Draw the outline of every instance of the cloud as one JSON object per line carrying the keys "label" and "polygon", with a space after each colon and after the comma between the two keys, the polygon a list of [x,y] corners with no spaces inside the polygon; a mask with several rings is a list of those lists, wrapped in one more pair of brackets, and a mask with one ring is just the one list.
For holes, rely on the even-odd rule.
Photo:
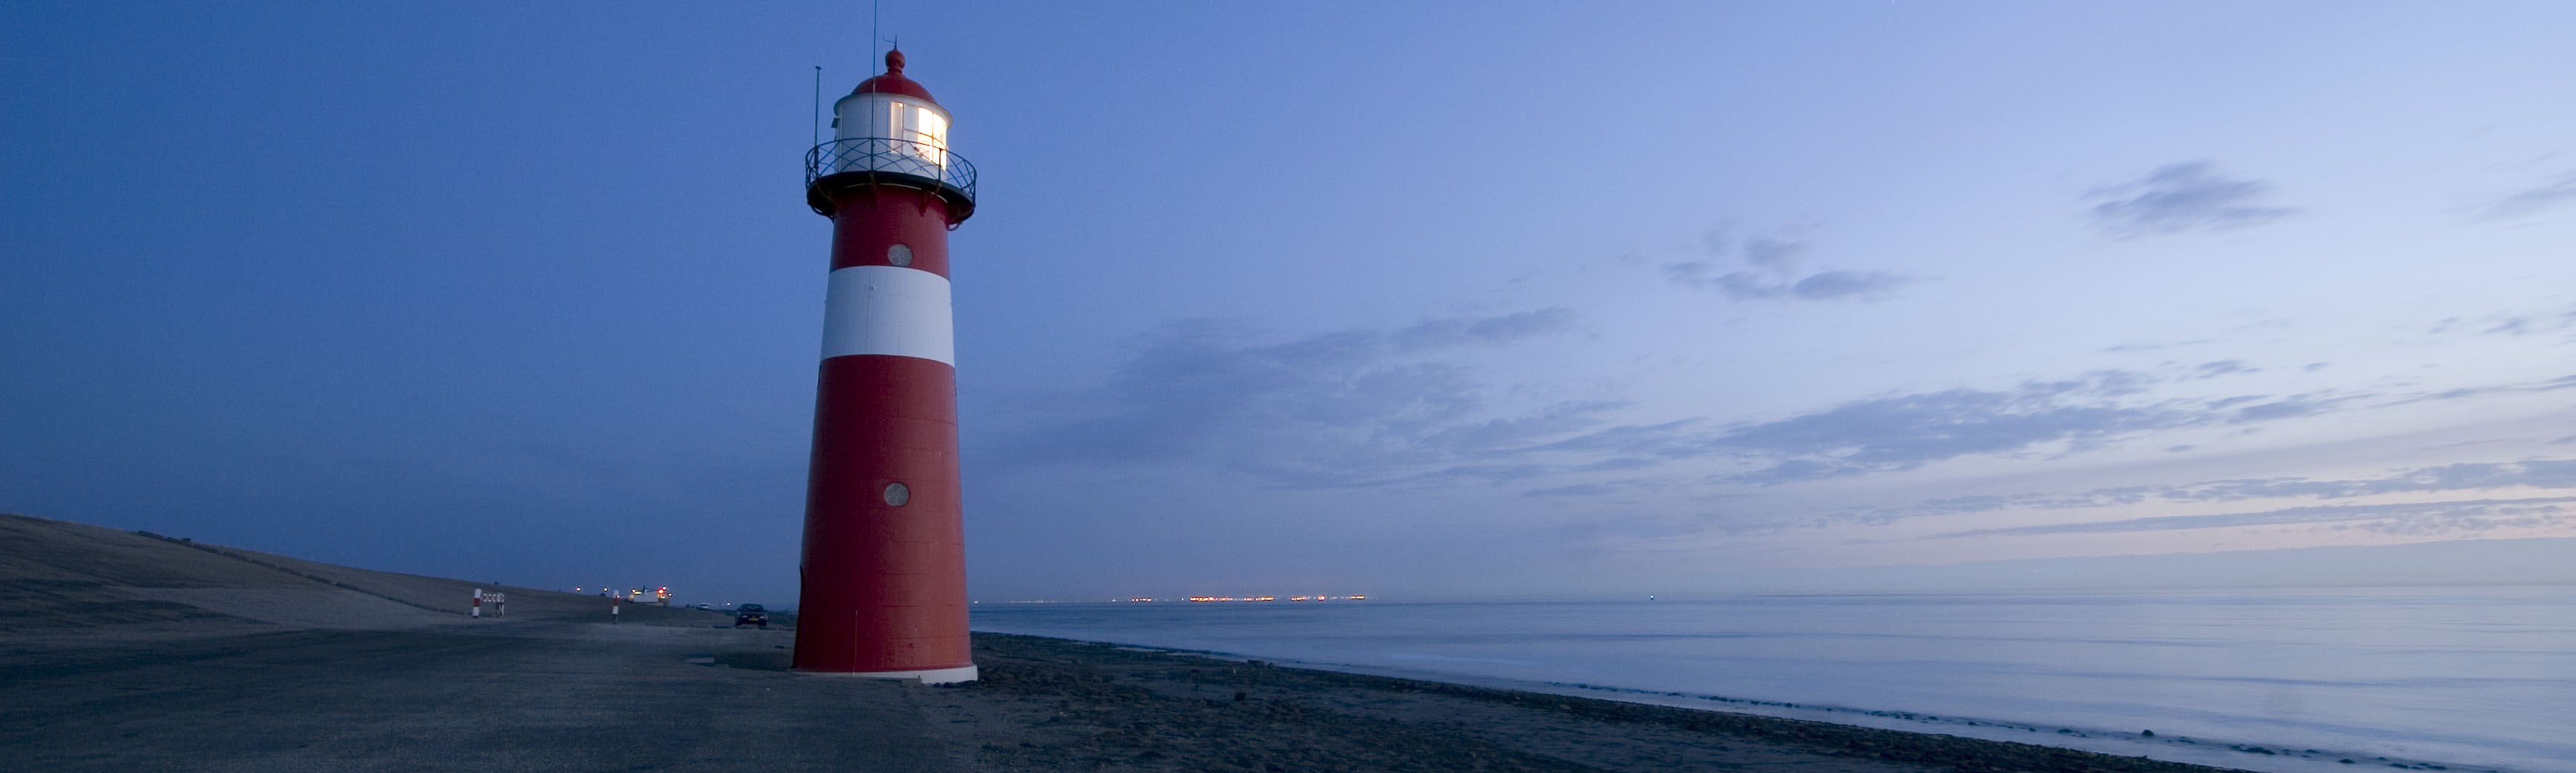
{"label": "cloud", "polygon": [[1725,477],[1735,483],[1780,483],[1912,468],[1928,463],[1971,455],[2018,453],[2045,445],[2064,444],[2071,450],[2089,449],[2120,435],[2208,423],[2217,416],[2179,403],[2128,405],[2116,398],[2135,392],[2145,375],[2121,371],[2104,371],[2079,380],[2028,384],[2011,391],[1957,389],[1856,401],[1822,411],[1770,422],[1736,426],[1707,442],[1708,447],[1783,459],[1759,470]]}
{"label": "cloud", "polygon": [[[2329,396],[2320,393],[2312,393],[2236,407],[2228,419],[2229,423],[2243,423],[2284,419],[2316,415],[2328,412],[2344,402],[2361,398],[2365,395]],[[2239,400],[2263,398],[2239,398],[2220,402],[2231,406]]]}
{"label": "cloud", "polygon": [[1735,299],[1742,300],[1779,297],[1788,293],[1789,284],[1750,272],[1734,272],[1717,277],[1704,284],[1715,288]]}
{"label": "cloud", "polygon": [[1434,446],[1450,448],[1499,449],[1523,446],[1595,426],[1597,414],[1621,407],[1620,403],[1605,401],[1576,401],[1555,404],[1522,416],[1456,424],[1440,430],[1424,433],[1421,440]]}
{"label": "cloud", "polygon": [[2203,363],[2195,368],[2191,379],[2207,379],[2230,375],[2259,372],[2259,369],[2248,366],[2241,360],[2222,360]]}
{"label": "cloud", "polygon": [[1799,280],[1789,287],[1791,294],[1801,298],[1819,300],[1882,294],[1914,282],[1911,278],[1885,272],[1870,271],[1864,272],[1835,270],[1817,273]]}
{"label": "cloud", "polygon": [[1785,275],[1794,274],[1808,249],[1807,243],[1772,237],[1754,237],[1745,243],[1743,250],[1745,261],[1758,268]]}
{"label": "cloud", "polygon": [[1563,332],[1569,330],[1574,314],[1565,308],[1549,308],[1494,317],[1475,318],[1453,317],[1426,320],[1396,332],[1394,338],[1399,347],[1409,350],[1435,349],[1470,344],[1503,344]]}
{"label": "cloud", "polygon": [[1152,334],[1096,388],[1069,391],[1031,400],[1013,431],[989,438],[984,458],[1007,464],[1206,463],[1291,486],[1356,486],[1439,479],[1502,481],[1537,475],[1545,469],[1508,453],[1516,446],[1598,427],[1600,414],[1620,406],[1608,401],[1563,402],[1508,416],[1492,416],[1474,369],[1442,361],[1438,355],[1451,350],[1505,345],[1568,331],[1573,315],[1559,308],[1493,316],[1436,318],[1397,328],[1336,331],[1275,343],[1227,322],[1176,322]]}
{"label": "cloud", "polygon": [[[1661,268],[1666,280],[1685,286],[1715,290],[1735,300],[1787,299],[1821,301],[1877,298],[1920,280],[1914,277],[1885,271],[1827,270],[1801,275],[1801,267],[1811,249],[1807,242],[1778,234],[1743,239],[1740,248],[1714,231],[1702,241],[1712,259],[1666,263]],[[1748,270],[1725,270],[1729,254],[1737,256]]]}
{"label": "cloud", "polygon": [[1695,282],[1684,282],[1715,288],[1734,299],[1747,300],[1789,297],[1808,300],[1829,300],[1857,297],[1875,297],[1914,282],[1911,278],[1885,272],[1837,271],[1820,272],[1794,281],[1778,280],[1751,272],[1734,272]]}
{"label": "cloud", "polygon": [[1606,484],[1589,483],[1550,488],[1529,490],[1522,492],[1524,496],[1537,497],[1589,497],[1606,495],[1618,491],[1617,487]]}
{"label": "cloud", "polygon": [[[2339,500],[2377,496],[2516,489],[2576,489],[2576,459],[2537,458],[2512,461],[2456,463],[2401,470],[2373,478],[2319,480],[2302,477],[2227,479],[2189,483],[2099,488],[2075,494],[2051,493],[1961,496],[1922,500],[1907,506],[1835,513],[1828,520],[1882,524],[1915,517],[1981,513],[2008,509],[2065,510],[2142,504],[2147,502],[2216,503],[2269,499]],[[2137,519],[2117,523],[2146,523],[2154,519]]]}
{"label": "cloud", "polygon": [[2537,334],[2562,332],[2576,327],[2576,308],[2555,313],[2507,316],[2480,333],[2490,335],[2524,336]]}
{"label": "cloud", "polygon": [[[1646,469],[1660,464],[1657,460],[1637,457],[1614,457],[1572,468],[1578,472],[1611,471],[1629,471]],[[2569,441],[2576,441],[2576,438],[2570,438]]]}
{"label": "cloud", "polygon": [[2136,518],[2101,522],[2054,524],[1958,531],[1934,535],[1930,539],[1949,539],[1970,537],[2124,533],[2307,524],[2317,524],[2406,536],[2431,536],[2481,532],[2504,528],[2558,527],[2571,524],[2569,503],[2576,503],[2576,497],[2545,497],[2507,500],[2485,499],[2441,502],[2310,506],[2235,513]]}
{"label": "cloud", "polygon": [[2515,337],[2567,332],[2576,329],[2576,306],[2554,310],[2495,313],[2481,317],[2453,316],[2439,319],[2426,329],[2427,334],[2439,336],[2467,330],[2479,335]]}
{"label": "cloud", "polygon": [[[1727,423],[1714,416],[1634,423],[1613,421],[1635,407],[1612,397],[1497,409],[1475,370],[1448,361],[1456,350],[1500,346],[1571,330],[1571,313],[1545,309],[1504,315],[1436,318],[1394,328],[1336,331],[1288,341],[1267,341],[1233,326],[1206,322],[1174,324],[1146,338],[1102,386],[1052,395],[977,454],[996,463],[1212,466],[1282,486],[1352,488],[1464,483],[1513,485],[1532,496],[1601,495],[1615,487],[1669,490],[1679,487],[1774,485],[1906,470],[1964,457],[2079,453],[2163,430],[2279,421],[2329,413],[2362,396],[2321,394],[2157,399],[2148,392],[2166,380],[2150,373],[2110,370],[1998,389],[1961,388],[1893,394],[1835,404],[1776,419]],[[2242,364],[2217,360],[2195,372],[2228,372]]]}
{"label": "cloud", "polygon": [[2198,230],[2220,231],[2264,225],[2299,212],[2294,208],[2259,203],[2271,186],[2261,181],[2224,177],[2205,161],[2165,165],[2136,180],[2093,190],[2086,197],[2096,202],[2088,212],[2096,225],[2115,238],[2125,239]]}
{"label": "cloud", "polygon": [[2162,349],[2213,343],[2217,339],[2192,339],[2187,340],[2168,342],[2150,342],[2119,344],[2099,350],[2104,353],[2127,353],[2153,351]]}
{"label": "cloud", "polygon": [[2576,172],[2571,172],[2552,182],[2514,193],[2499,200],[2489,206],[2486,213],[2488,219],[2508,218],[2534,213],[2576,201]]}
{"label": "cloud", "polygon": [[2495,394],[2537,393],[2576,389],[2576,375],[2567,375],[2543,381],[2520,383],[2456,388],[2434,393],[2421,393],[2403,396],[2386,404],[2391,406],[2431,400],[2454,400],[2474,398]]}
{"label": "cloud", "polygon": [[2081,452],[2130,436],[2180,428],[2278,420],[2329,412],[2352,397],[2312,395],[2278,399],[2254,395],[2233,400],[2138,399],[2157,379],[2141,372],[2110,370],[2058,381],[2030,382],[2005,390],[1956,389],[1893,395],[1854,401],[1780,419],[1715,426],[1696,420],[1606,427],[1542,447],[1550,451],[1600,453],[1614,458],[1727,459],[1750,465],[1750,469],[1711,475],[1712,482],[1763,485],[1799,482],[1918,468],[1927,464],[1969,456]]}
{"label": "cloud", "polygon": [[2281,497],[2346,498],[2384,494],[2496,489],[2509,487],[2576,488],[2576,460],[2532,459],[2512,462],[2459,463],[2406,470],[2382,478],[2322,481],[2303,478],[2235,479],[2156,488],[2148,491],[2168,501],[2225,501]]}

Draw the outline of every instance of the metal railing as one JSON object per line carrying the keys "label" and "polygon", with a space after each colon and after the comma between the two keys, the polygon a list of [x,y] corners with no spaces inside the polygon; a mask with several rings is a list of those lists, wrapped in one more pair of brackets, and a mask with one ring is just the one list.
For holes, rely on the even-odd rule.
{"label": "metal railing", "polygon": [[914,177],[933,183],[963,197],[970,206],[976,194],[976,172],[973,165],[947,149],[927,143],[886,138],[853,138],[828,142],[811,149],[806,158],[806,186],[810,191],[817,180],[831,175],[856,172]]}

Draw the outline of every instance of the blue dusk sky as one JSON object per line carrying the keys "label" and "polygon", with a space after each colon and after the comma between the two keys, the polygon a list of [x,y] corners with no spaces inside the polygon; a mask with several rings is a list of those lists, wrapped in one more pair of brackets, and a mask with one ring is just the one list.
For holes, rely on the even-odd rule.
{"label": "blue dusk sky", "polygon": [[[953,146],[982,170],[978,213],[952,237],[970,575],[979,600],[1312,591],[1424,598],[1720,593],[1813,587],[1908,590],[1950,567],[2045,590],[2100,565],[2182,582],[2237,554],[2284,582],[2566,580],[2515,572],[2576,557],[2576,8],[2576,3],[945,3],[887,2],[879,24],[955,118]],[[342,563],[545,587],[673,585],[685,601],[790,600],[794,592],[829,231],[799,191],[817,64],[830,99],[875,71],[866,4],[7,3],[0,28],[0,510],[176,535]]]}

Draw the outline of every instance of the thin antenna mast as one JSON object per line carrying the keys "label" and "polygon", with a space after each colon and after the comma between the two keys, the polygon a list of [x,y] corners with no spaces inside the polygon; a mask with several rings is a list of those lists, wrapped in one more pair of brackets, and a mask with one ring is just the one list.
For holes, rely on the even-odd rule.
{"label": "thin antenna mast", "polygon": [[822,79],[822,66],[815,66],[813,114],[809,127],[813,136],[813,147],[820,147],[819,135],[821,122],[820,117],[820,102]]}

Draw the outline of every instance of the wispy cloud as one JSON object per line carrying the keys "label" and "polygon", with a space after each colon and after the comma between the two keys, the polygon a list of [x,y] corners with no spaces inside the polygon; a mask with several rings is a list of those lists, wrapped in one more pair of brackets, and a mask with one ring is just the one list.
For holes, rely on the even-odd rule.
{"label": "wispy cloud", "polygon": [[[1820,301],[1877,298],[1916,282],[1918,278],[1886,271],[1830,270],[1807,272],[1803,268],[1811,248],[1808,242],[1781,233],[1746,238],[1739,246],[1714,230],[1701,241],[1707,255],[1702,259],[1663,264],[1664,278],[1677,284],[1715,290],[1735,300],[1786,299]],[[1745,270],[1727,270],[1740,262]]]}
{"label": "wispy cloud", "polygon": [[1637,409],[1617,396],[1508,407],[1496,404],[1498,392],[1456,354],[1569,332],[1571,312],[1544,309],[1505,315],[1437,318],[1389,328],[1338,331],[1277,342],[1220,322],[1177,323],[1144,340],[1102,386],[1053,395],[1006,435],[990,436],[980,458],[1003,463],[1109,465],[1185,461],[1254,476],[1278,486],[1342,488],[1487,483],[1513,486],[1533,496],[1603,495],[1615,489],[1674,490],[1776,485],[1906,470],[1971,456],[2073,455],[2165,431],[2302,419],[2344,410],[2370,395],[2319,393],[2214,398],[2157,396],[2153,392],[2199,378],[2252,371],[2243,361],[2213,360],[2170,376],[2114,369],[1996,389],[1960,388],[1886,394],[1762,420],[1730,421],[1724,416],[1681,416],[1658,421],[1621,420]]}
{"label": "wispy cloud", "polygon": [[2125,239],[2198,230],[2220,231],[2264,225],[2299,212],[2296,208],[2262,203],[2271,186],[2261,181],[2226,177],[2206,161],[2165,165],[2138,179],[2092,190],[2086,198],[2094,203],[2088,213],[2098,227],[2115,238]]}
{"label": "wispy cloud", "polygon": [[1912,283],[1914,278],[1887,272],[1834,270],[1821,272],[1804,277],[1788,287],[1790,293],[1800,298],[1820,300],[1881,295]]}
{"label": "wispy cloud", "polygon": [[2550,209],[2576,201],[2576,172],[2570,172],[2553,181],[2509,195],[2488,206],[2486,210],[2486,217],[2491,219],[2516,217]]}
{"label": "wispy cloud", "polygon": [[2364,398],[2368,395],[2331,395],[2323,393],[2311,393],[2275,399],[2258,397],[2236,398],[2214,402],[2212,406],[2233,408],[2227,419],[2230,424],[2285,419],[2316,415],[2328,412],[2347,402]]}
{"label": "wispy cloud", "polygon": [[2218,401],[2172,398],[2142,399],[2157,378],[2140,372],[2112,370],[2059,381],[2031,382],[2005,390],[1956,389],[1892,395],[1849,402],[1776,420],[1715,426],[1695,419],[1654,425],[1610,426],[1545,446],[1547,450],[1596,453],[1616,458],[1723,459],[1751,465],[1751,469],[1714,475],[1716,483],[1778,484],[1910,469],[1966,456],[2082,452],[2135,435],[2190,427],[2271,421],[2329,412],[2353,398],[2320,394],[2281,398],[2257,396]]}
{"label": "wispy cloud", "polygon": [[2120,344],[2102,348],[2102,353],[2126,353],[2145,352],[2171,348],[2190,346],[2213,343],[2217,340],[2205,338],[2165,342],[2144,342]]}
{"label": "wispy cloud", "polygon": [[2427,334],[2437,336],[2464,333],[2488,336],[2513,337],[2568,333],[2576,330],[2576,307],[2563,307],[2558,309],[2509,311],[2483,315],[2464,315],[2444,317],[2432,323],[2426,330]]}
{"label": "wispy cloud", "polygon": [[[1923,500],[1907,506],[1838,513],[1830,520],[1875,523],[1886,523],[1917,517],[1982,513],[2009,509],[2068,510],[2162,502],[2178,504],[2234,502],[2273,499],[2342,500],[2388,495],[2433,494],[2464,491],[2491,492],[2516,489],[2576,490],[2576,459],[2540,459],[2457,463],[2399,470],[2379,477],[2342,479],[2294,477],[2226,479],[2186,483],[2101,488],[2077,493],[2036,493],[1948,497]],[[2186,521],[2134,519],[2115,523],[2181,523]],[[2262,513],[2306,513],[2312,509],[2267,510]]]}
{"label": "wispy cloud", "polygon": [[1805,242],[1773,237],[1755,237],[1747,240],[1743,248],[1744,259],[1756,268],[1784,275],[1796,273],[1809,248]]}
{"label": "wispy cloud", "polygon": [[2442,536],[2479,533],[2504,528],[2558,527],[2571,524],[2569,503],[2576,503],[2576,497],[2544,497],[2540,498],[2459,500],[2442,502],[2306,506],[2235,513],[2151,517],[2105,521],[1966,530],[1933,535],[1932,539],[1996,536],[2125,533],[2310,524],[2337,529],[2351,529],[2410,536]]}
{"label": "wispy cloud", "polygon": [[1864,400],[1782,420],[1737,426],[1707,441],[1708,447],[1781,459],[1761,469],[1726,477],[1730,482],[1779,483],[1905,469],[1969,455],[2018,453],[2053,444],[2080,451],[2125,434],[2210,422],[2210,412],[2179,403],[2128,405],[2119,398],[2136,392],[2148,377],[2127,371],[2104,371],[2074,380],[2027,384],[2010,391],[1957,389]]}
{"label": "wispy cloud", "polygon": [[2454,388],[2437,392],[2411,394],[2400,396],[2386,404],[2395,405],[2435,400],[2462,400],[2500,394],[2537,393],[2576,389],[2576,374],[2541,381]]}
{"label": "wispy cloud", "polygon": [[2513,487],[2576,488],[2576,460],[2536,459],[2510,462],[2460,463],[2413,469],[2373,479],[2319,480],[2300,478],[2236,479],[2155,488],[2152,494],[2167,501],[2225,501],[2282,497],[2347,498],[2381,494],[2495,489]]}
{"label": "wispy cloud", "polygon": [[1412,350],[1436,349],[1473,344],[1506,344],[1521,340],[1562,332],[1570,327],[1574,314],[1565,308],[1548,308],[1491,317],[1449,317],[1426,320],[1394,332],[1393,340],[1401,349]]}
{"label": "wispy cloud", "polygon": [[1837,271],[1815,273],[1793,281],[1750,272],[1732,272],[1703,279],[1679,279],[1682,283],[1713,288],[1737,300],[1788,298],[1807,300],[1831,300],[1882,295],[1911,283],[1912,278],[1885,272]]}
{"label": "wispy cloud", "polygon": [[1618,491],[1618,487],[1609,484],[1593,483],[1584,483],[1551,488],[1533,489],[1522,492],[1524,496],[1541,497],[1593,497],[1611,494]]}
{"label": "wispy cloud", "polygon": [[2190,377],[2194,379],[2209,379],[2223,376],[2259,372],[2260,369],[2251,367],[2242,361],[2233,359],[2207,362],[2196,367]]}
{"label": "wispy cloud", "polygon": [[989,459],[1018,464],[1112,464],[1187,459],[1252,474],[1286,486],[1351,486],[1433,478],[1506,480],[1534,475],[1542,469],[1498,452],[1543,438],[1592,429],[1616,402],[1560,402],[1518,416],[1494,417],[1486,410],[1484,386],[1473,369],[1441,361],[1437,354],[1461,348],[1504,346],[1569,330],[1573,314],[1560,308],[1493,316],[1436,318],[1397,328],[1345,330],[1274,343],[1232,324],[1203,321],[1175,323],[1144,340],[1140,349],[1117,367],[1104,386],[1051,396],[1026,429],[993,438]]}

